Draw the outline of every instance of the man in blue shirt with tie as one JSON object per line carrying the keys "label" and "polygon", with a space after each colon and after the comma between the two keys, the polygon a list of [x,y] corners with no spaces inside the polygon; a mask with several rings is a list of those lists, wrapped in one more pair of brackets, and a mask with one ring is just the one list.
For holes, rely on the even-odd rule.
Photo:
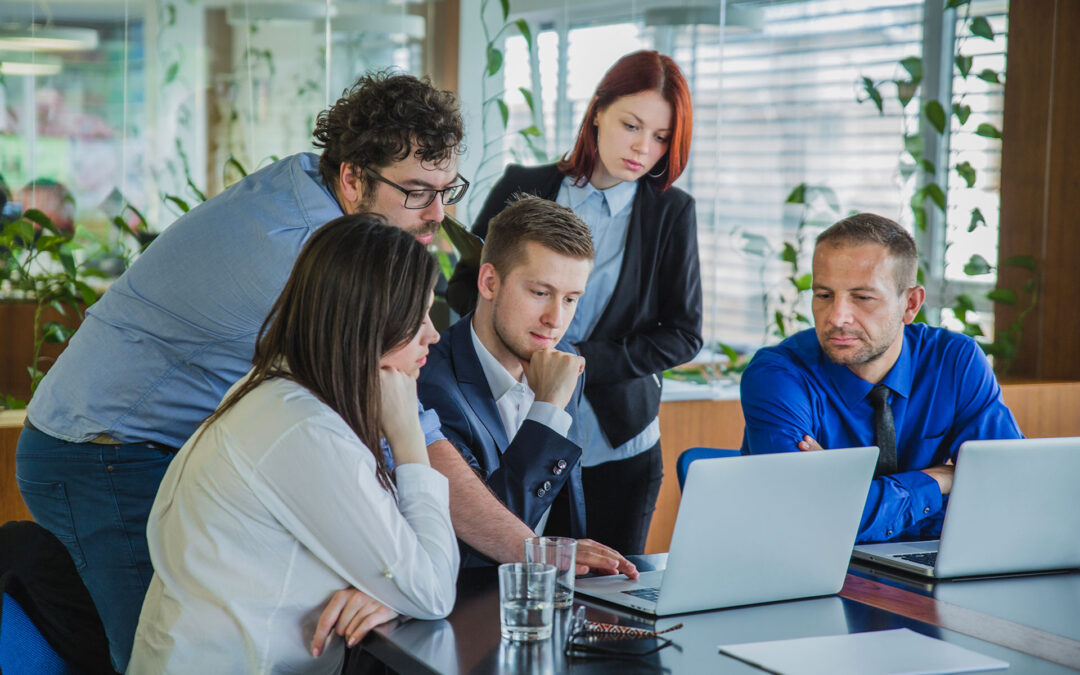
{"label": "man in blue shirt with tie", "polygon": [[815,326],[758,352],[743,375],[740,397],[746,422],[742,452],[748,454],[876,445],[882,450],[863,513],[857,540],[864,542],[938,537],[959,445],[970,439],[1021,438],[1020,428],[1001,398],[1001,389],[977,342],[962,334],[913,322],[925,298],[925,289],[916,283],[917,255],[913,238],[894,221],[865,212],[839,221],[818,236],[813,257],[813,313]]}

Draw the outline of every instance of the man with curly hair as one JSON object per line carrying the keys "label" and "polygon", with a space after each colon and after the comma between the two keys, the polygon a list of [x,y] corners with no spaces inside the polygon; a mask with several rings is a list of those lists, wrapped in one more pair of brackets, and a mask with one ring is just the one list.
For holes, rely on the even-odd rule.
{"label": "man with curly hair", "polygon": [[[447,205],[460,199],[469,185],[457,172],[457,156],[462,149],[463,125],[454,95],[410,75],[381,73],[364,76],[329,109],[319,115],[313,137],[322,154],[295,154],[252,174],[184,215],[166,230],[87,313],[85,321],[33,396],[17,452],[17,481],[33,517],[66,544],[102,618],[109,640],[113,664],[121,673],[126,667],[142,601],[152,575],[145,524],[160,482],[174,454],[218,404],[227,390],[249,370],[258,332],[306,240],[320,226],[344,214],[373,210],[426,243],[434,237]],[[455,528],[463,540],[498,560],[522,556],[522,540],[532,532],[497,502],[441,434],[436,414],[420,410],[433,465],[450,477]],[[353,617],[385,620],[389,612],[356,591],[342,591],[330,601],[315,634],[313,653],[335,624],[342,631]]]}

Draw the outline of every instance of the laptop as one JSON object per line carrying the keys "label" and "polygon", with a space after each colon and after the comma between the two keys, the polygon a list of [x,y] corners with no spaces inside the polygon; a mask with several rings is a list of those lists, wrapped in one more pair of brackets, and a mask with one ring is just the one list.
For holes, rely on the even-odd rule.
{"label": "laptop", "polygon": [[967,441],[959,449],[953,483],[940,540],[858,545],[853,552],[854,558],[929,577],[948,578],[1080,568],[1080,438]]}
{"label": "laptop", "polygon": [[698,460],[690,464],[664,570],[643,572],[635,582],[621,575],[578,579],[574,591],[589,597],[658,616],[838,593],[842,586],[878,454],[876,446],[813,452],[795,452]]}

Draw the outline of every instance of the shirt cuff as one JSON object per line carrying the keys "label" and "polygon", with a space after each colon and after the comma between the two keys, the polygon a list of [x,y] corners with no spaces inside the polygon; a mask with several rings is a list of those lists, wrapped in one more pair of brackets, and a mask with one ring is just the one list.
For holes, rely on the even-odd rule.
{"label": "shirt cuff", "polygon": [[939,483],[925,472],[916,470],[892,475],[899,485],[908,491],[910,498],[910,506],[915,522],[927,518],[941,510],[943,503]]}
{"label": "shirt cuff", "polygon": [[435,409],[425,409],[418,399],[417,404],[421,427],[425,437],[425,446],[429,446],[434,443],[441,440],[445,440],[445,437],[441,431],[441,423]]}
{"label": "shirt cuff", "polygon": [[438,502],[448,504],[449,496],[448,480],[444,475],[431,467],[416,463],[405,463],[397,466],[395,470],[395,486],[399,500],[408,500],[415,497],[424,495],[435,498]]}
{"label": "shirt cuff", "polygon": [[535,400],[527,414],[525,419],[538,422],[548,427],[566,439],[573,421],[569,413],[548,402]]}

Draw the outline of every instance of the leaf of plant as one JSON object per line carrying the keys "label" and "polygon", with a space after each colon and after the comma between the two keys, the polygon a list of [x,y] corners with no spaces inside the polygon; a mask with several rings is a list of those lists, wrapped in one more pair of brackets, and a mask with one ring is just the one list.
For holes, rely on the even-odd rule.
{"label": "leaf of plant", "polygon": [[925,209],[921,205],[912,209],[915,227],[920,231],[924,232],[927,231],[927,222],[928,218]]}
{"label": "leaf of plant", "polygon": [[50,217],[40,210],[35,208],[31,208],[26,210],[22,215],[22,218],[37,224],[43,229],[47,230],[55,234],[59,234],[59,230],[55,225]]}
{"label": "leaf of plant", "polygon": [[922,170],[932,176],[936,174],[936,167],[934,163],[928,159],[924,158],[919,161],[919,165]]}
{"label": "leaf of plant", "polygon": [[504,22],[507,20],[509,13],[509,0],[500,0],[500,3],[502,11],[502,19]]}
{"label": "leaf of plant", "polygon": [[912,56],[901,60],[900,64],[908,73],[913,83],[917,85],[923,79],[923,60],[919,57]]}
{"label": "leaf of plant", "polygon": [[97,292],[91,287],[85,283],[77,280],[76,287],[81,295],[82,301],[86,306],[89,306],[96,302],[98,298]]}
{"label": "leaf of plant", "polygon": [[1002,137],[1001,133],[997,128],[990,124],[986,123],[980,123],[976,129],[975,134],[984,137],[994,139],[1001,139]]}
{"label": "leaf of plant", "polygon": [[530,111],[535,113],[534,101],[532,91],[525,87],[519,87],[519,91],[523,96]]}
{"label": "leaf of plant", "polygon": [[973,57],[958,54],[955,58],[956,65],[962,77],[966,79],[970,72],[973,62]]}
{"label": "leaf of plant", "polygon": [[789,242],[784,242],[784,247],[780,255],[781,260],[790,264],[795,265],[797,261],[797,252],[793,245]]}
{"label": "leaf of plant", "polygon": [[493,76],[498,73],[503,63],[503,54],[491,44],[489,43],[487,53],[487,73],[489,77]]}
{"label": "leaf of plant", "polygon": [[1013,256],[1000,263],[1003,266],[1017,267],[1027,269],[1031,271],[1036,271],[1037,263],[1033,256],[1019,255],[1017,256]]}
{"label": "leaf of plant", "polygon": [[897,97],[902,109],[906,109],[907,106],[914,97],[918,90],[918,86],[915,82],[908,80],[896,80],[895,82],[897,89]]}
{"label": "leaf of plant", "polygon": [[72,254],[70,250],[62,248],[59,253],[59,258],[66,274],[74,278],[77,274],[75,262]]}
{"label": "leaf of plant", "polygon": [[788,196],[784,203],[800,204],[804,204],[807,185],[805,182],[796,186]]}
{"label": "leaf of plant", "polygon": [[970,30],[973,35],[990,40],[994,40],[994,32],[987,19],[982,16],[976,16],[971,21]]}
{"label": "leaf of plant", "polygon": [[996,288],[987,293],[986,297],[991,300],[998,303],[1008,305],[1015,305],[1017,301],[1016,293],[1012,290],[1007,288]]}
{"label": "leaf of plant", "polygon": [[230,155],[226,162],[225,161],[226,166],[230,166],[237,170],[241,177],[245,177],[249,174],[247,172],[239,161],[234,155]]}
{"label": "leaf of plant", "polygon": [[970,0],[949,0],[944,8],[946,9],[957,8],[969,4]]}
{"label": "leaf of plant", "polygon": [[965,104],[955,103],[953,106],[953,111],[961,125],[964,125],[970,116],[971,112],[971,107]]}
{"label": "leaf of plant", "polygon": [[930,100],[925,104],[924,109],[927,118],[938,134],[943,134],[945,130],[946,120],[946,114],[941,104],[935,100]]}
{"label": "leaf of plant", "polygon": [[883,100],[880,92],[869,77],[862,77],[863,87],[869,99],[873,101],[879,112],[879,114],[883,114]]}
{"label": "leaf of plant", "polygon": [[505,131],[508,124],[509,113],[509,109],[507,104],[501,99],[497,99],[496,101],[500,114],[502,125]]}
{"label": "leaf of plant", "polygon": [[974,276],[986,274],[990,272],[992,268],[985,258],[978,254],[973,254],[969,260],[964,266],[963,270],[966,275],[970,276]]}
{"label": "leaf of plant", "polygon": [[165,195],[165,199],[175,204],[183,213],[187,213],[190,209],[190,208],[186,201],[183,200],[178,197],[171,195]]}
{"label": "leaf of plant", "polygon": [[976,171],[968,161],[963,161],[956,166],[956,171],[965,182],[968,188],[973,187],[976,179]]}
{"label": "leaf of plant", "polygon": [[955,310],[972,311],[975,309],[973,301],[969,295],[961,293],[957,295],[955,299]]}
{"label": "leaf of plant", "polygon": [[532,125],[518,132],[527,137],[530,136],[538,137],[541,136],[541,131],[534,125]]}
{"label": "leaf of plant", "polygon": [[62,344],[76,331],[64,325],[57,322],[45,322],[42,326],[42,337],[46,343],[55,344]]}
{"label": "leaf of plant", "polygon": [[912,134],[904,137],[904,146],[906,151],[917,161],[922,158],[923,148],[923,144],[921,136],[917,134]]}
{"label": "leaf of plant", "polygon": [[812,284],[812,275],[808,273],[792,280],[796,289],[800,292],[803,292],[810,289]]}
{"label": "leaf of plant", "polygon": [[978,324],[974,323],[965,322],[963,333],[971,337],[980,337],[985,335],[981,328]]}
{"label": "leaf of plant", "polygon": [[34,244],[34,247],[43,252],[53,252],[59,249],[59,247],[68,241],[66,238],[55,235],[41,235]]}
{"label": "leaf of plant", "polygon": [[528,23],[523,19],[517,19],[515,24],[522,35],[526,40],[529,49],[532,50],[532,38],[531,29]]}
{"label": "leaf of plant", "polygon": [[937,207],[943,212],[946,210],[946,197],[940,186],[935,183],[930,183],[926,185],[927,194]]}
{"label": "leaf of plant", "polygon": [[979,79],[992,84],[1002,84],[998,72],[991,69],[983,69],[977,76]]}
{"label": "leaf of plant", "polygon": [[167,85],[173,82],[176,78],[179,72],[180,66],[180,62],[172,62],[167,69],[165,79],[165,84]]}
{"label": "leaf of plant", "polygon": [[972,209],[970,223],[968,228],[968,232],[974,231],[979,224],[986,225],[985,219],[980,209],[977,207]]}
{"label": "leaf of plant", "polygon": [[731,346],[723,342],[718,342],[717,345],[726,356],[731,364],[735,364],[739,358],[738,352]]}
{"label": "leaf of plant", "polygon": [[774,311],[774,319],[776,323],[778,332],[781,338],[787,338],[787,333],[784,322],[784,319],[780,311]]}

